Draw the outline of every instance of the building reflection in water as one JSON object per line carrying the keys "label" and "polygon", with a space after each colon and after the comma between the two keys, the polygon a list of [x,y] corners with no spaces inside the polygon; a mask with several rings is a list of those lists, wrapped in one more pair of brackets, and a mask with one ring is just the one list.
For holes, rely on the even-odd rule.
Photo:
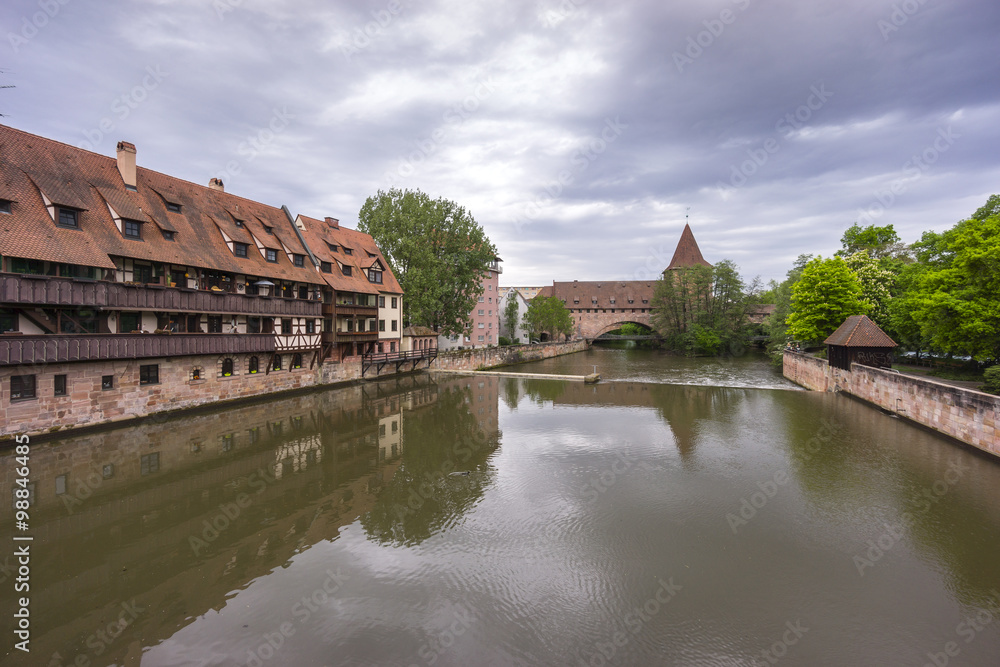
{"label": "building reflection in water", "polygon": [[[208,611],[221,609],[233,592],[286,563],[294,554],[321,541],[336,539],[340,528],[387,506],[386,498],[409,488],[399,475],[404,465],[408,475],[446,468],[447,444],[461,443],[476,450],[466,463],[481,470],[498,443],[496,378],[480,386],[464,377],[439,382],[425,373],[154,422],[31,446],[31,575],[32,653],[40,664],[72,664],[81,655],[91,664],[137,664],[143,648],[157,644]],[[470,489],[421,514],[421,529],[408,522],[402,530],[422,535],[445,522],[483,490],[480,478],[477,493]],[[0,458],[6,471],[0,491],[12,498],[14,453],[8,450]],[[12,506],[5,503],[0,513],[5,532],[13,525]],[[13,613],[13,599],[4,598],[2,613]],[[11,578],[10,559],[3,564],[3,579]]]}

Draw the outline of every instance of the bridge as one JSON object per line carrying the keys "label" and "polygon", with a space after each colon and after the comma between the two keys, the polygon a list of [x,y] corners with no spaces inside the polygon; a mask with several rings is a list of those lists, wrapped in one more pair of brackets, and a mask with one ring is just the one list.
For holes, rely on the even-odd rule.
{"label": "bridge", "polygon": [[641,335],[624,335],[602,334],[602,335],[592,340],[595,342],[602,341],[625,341],[629,340],[633,341],[652,340],[663,340],[662,336],[657,334]]}

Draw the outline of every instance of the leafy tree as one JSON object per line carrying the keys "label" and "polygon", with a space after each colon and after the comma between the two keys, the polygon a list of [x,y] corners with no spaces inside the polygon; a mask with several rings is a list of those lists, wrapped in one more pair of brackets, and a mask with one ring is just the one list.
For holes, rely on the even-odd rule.
{"label": "leafy tree", "polygon": [[972,216],[973,219],[983,221],[990,217],[1000,216],[1000,195],[992,194],[988,199],[985,205],[979,208]]}
{"label": "leafy tree", "polygon": [[844,260],[838,257],[827,259],[816,257],[805,266],[799,279],[792,288],[791,301],[792,310],[787,319],[788,334],[801,341],[819,342],[825,339],[851,315],[866,314],[867,309],[862,299],[862,287],[857,277]]}
{"label": "leafy tree", "polygon": [[861,299],[869,315],[875,323],[884,328],[890,324],[889,306],[896,281],[896,275],[891,270],[882,267],[877,259],[869,254],[869,250],[862,250],[847,257],[845,261],[858,278],[862,291]]}
{"label": "leafy tree", "polygon": [[425,325],[444,335],[461,334],[471,327],[470,313],[477,302],[485,270],[495,259],[497,251],[471,213],[454,202],[440,198],[433,200],[424,192],[394,189],[367,198],[359,214],[359,229],[372,236],[388,260],[406,295],[403,301],[405,323],[409,325]]}
{"label": "leafy tree", "polygon": [[762,297],[764,303],[771,302],[775,304],[775,309],[764,324],[769,340],[768,349],[776,363],[781,363],[782,357],[782,352],[788,341],[787,331],[788,327],[787,318],[791,311],[791,300],[792,288],[799,279],[804,268],[812,258],[812,254],[800,254],[795,261],[792,268],[787,272],[785,280],[779,284],[772,281],[770,288],[773,294],[770,298]]}
{"label": "leafy tree", "polygon": [[502,317],[502,323],[505,330],[514,343],[520,342],[517,340],[518,308],[518,302],[519,296],[516,289],[510,289],[507,294]]}
{"label": "leafy tree", "polygon": [[689,354],[716,354],[741,344],[747,333],[748,314],[751,308],[759,303],[760,281],[756,278],[748,285],[744,284],[735,264],[728,260],[724,260],[711,267],[702,266],[686,267],[670,271],[657,285],[652,301],[651,323],[664,337],[665,343],[669,348]]}
{"label": "leafy tree", "polygon": [[540,295],[532,299],[522,321],[525,328],[529,330],[530,335],[533,339],[543,332],[547,332],[555,339],[560,334],[567,336],[573,334],[574,324],[572,316],[561,300],[554,296],[549,297]]}
{"label": "leafy tree", "polygon": [[891,224],[880,227],[873,225],[862,227],[855,223],[846,230],[841,239],[842,249],[836,252],[834,256],[847,257],[862,251],[868,251],[869,255],[876,259],[905,256],[907,247],[901,241]]}
{"label": "leafy tree", "polygon": [[1000,395],[1000,366],[992,366],[985,371],[983,376],[985,381],[985,383],[981,389],[986,392]]}
{"label": "leafy tree", "polygon": [[[919,325],[921,333],[938,349],[953,354],[968,354],[980,360],[1000,358],[1000,215],[993,215],[982,219],[972,218],[941,234],[925,233],[918,245],[918,258],[925,266],[907,297],[913,320]],[[997,203],[993,197],[978,213]]]}

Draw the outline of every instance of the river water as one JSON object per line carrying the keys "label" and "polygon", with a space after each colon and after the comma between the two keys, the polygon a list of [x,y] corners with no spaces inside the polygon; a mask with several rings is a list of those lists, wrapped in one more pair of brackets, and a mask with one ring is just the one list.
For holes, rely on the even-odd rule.
{"label": "river water", "polygon": [[[841,395],[800,391],[752,354],[722,361],[679,359],[648,351],[597,349],[510,370],[583,374],[596,364],[606,381],[594,386],[561,381],[421,374],[148,423],[31,446],[31,654],[15,652],[8,632],[3,665],[770,665],[996,665],[1000,647],[1000,463]],[[2,614],[12,619],[16,561],[10,546],[3,551]],[[12,495],[13,453],[3,453],[4,494]],[[13,517],[5,505],[0,539],[9,546]]]}

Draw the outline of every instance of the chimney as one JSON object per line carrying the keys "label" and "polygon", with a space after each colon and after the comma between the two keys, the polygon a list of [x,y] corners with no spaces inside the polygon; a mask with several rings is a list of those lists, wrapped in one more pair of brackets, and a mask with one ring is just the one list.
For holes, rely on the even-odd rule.
{"label": "chimney", "polygon": [[335,218],[329,217],[325,217],[325,221],[331,228],[338,229],[339,227],[339,220]]}
{"label": "chimney", "polygon": [[209,182],[208,187],[214,190],[217,190],[224,193],[224,185],[223,181],[219,178],[212,177]]}
{"label": "chimney", "polygon": [[127,188],[136,189],[136,149],[134,145],[125,141],[119,141],[117,145],[117,167]]}

